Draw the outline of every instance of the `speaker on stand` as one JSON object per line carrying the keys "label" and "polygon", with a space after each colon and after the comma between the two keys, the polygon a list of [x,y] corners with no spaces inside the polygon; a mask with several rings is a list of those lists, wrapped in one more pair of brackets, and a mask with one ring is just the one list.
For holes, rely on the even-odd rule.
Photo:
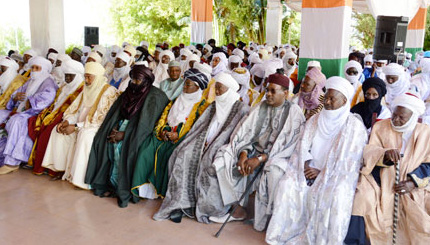
{"label": "speaker on stand", "polygon": [[84,38],[84,42],[85,46],[93,47],[95,45],[99,44],[99,28],[97,27],[89,27],[85,26],[84,29],[84,34],[85,32]]}
{"label": "speaker on stand", "polygon": [[407,31],[408,23],[408,17],[379,16],[377,18],[375,37],[374,44],[374,51],[373,58],[376,60],[387,60],[390,62],[394,62],[398,63],[403,60],[404,56]]}

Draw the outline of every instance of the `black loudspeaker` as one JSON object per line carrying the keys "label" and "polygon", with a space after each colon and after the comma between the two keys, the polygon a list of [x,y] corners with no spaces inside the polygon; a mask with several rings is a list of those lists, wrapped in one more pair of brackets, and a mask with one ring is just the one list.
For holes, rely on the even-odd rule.
{"label": "black loudspeaker", "polygon": [[84,40],[85,46],[90,46],[91,48],[94,44],[95,45],[99,44],[99,28],[97,27],[84,27],[85,37],[84,35]]}
{"label": "black loudspeaker", "polygon": [[377,20],[374,44],[374,51],[373,58],[377,60],[388,60],[392,62],[396,62],[399,54],[405,52],[405,45],[407,32],[408,22],[408,17],[377,16]]}

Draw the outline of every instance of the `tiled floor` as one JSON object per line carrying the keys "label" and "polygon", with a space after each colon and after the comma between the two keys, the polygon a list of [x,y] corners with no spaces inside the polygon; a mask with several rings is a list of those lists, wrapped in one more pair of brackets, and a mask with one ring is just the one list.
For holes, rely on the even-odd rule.
{"label": "tiled floor", "polygon": [[161,201],[144,200],[136,204],[131,204],[126,208],[122,209],[117,206],[116,199],[95,197],[91,192],[83,190],[76,190],[70,183],[63,181],[50,181],[49,176],[35,176],[28,170],[21,169],[17,172],[0,176],[0,244],[121,244],[250,244],[264,244],[264,233],[255,231],[250,225],[246,225],[241,222],[233,222],[228,224],[219,238],[213,236],[220,227],[220,224],[202,224],[184,217],[182,223],[178,224],[168,221],[152,221],[152,215],[157,211]]}

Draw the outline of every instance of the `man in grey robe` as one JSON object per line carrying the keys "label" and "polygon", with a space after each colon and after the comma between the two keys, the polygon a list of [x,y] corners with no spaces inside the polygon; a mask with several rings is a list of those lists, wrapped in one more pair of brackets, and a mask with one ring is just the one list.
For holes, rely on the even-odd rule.
{"label": "man in grey robe", "polygon": [[218,149],[229,142],[230,137],[235,127],[246,114],[249,110],[249,107],[240,101],[240,95],[236,92],[239,90],[239,86],[232,76],[226,73],[221,73],[215,77],[215,100],[204,112],[193,126],[189,133],[184,140],[175,150],[172,154],[169,160],[169,182],[167,192],[159,211],[154,216],[154,220],[162,220],[170,218],[173,222],[180,222],[183,214],[190,216],[194,216],[194,210],[196,203],[196,181],[206,167],[211,165]]}
{"label": "man in grey robe", "polygon": [[[232,205],[237,203],[244,192],[249,178],[255,174],[254,170],[263,167],[263,173],[260,179],[256,184],[256,203],[255,227],[258,231],[264,229],[270,217],[272,195],[276,189],[277,182],[283,174],[285,166],[278,164],[279,159],[289,158],[296,144],[300,132],[304,124],[305,120],[300,108],[287,100],[289,80],[285,75],[278,73],[269,76],[266,99],[253,109],[248,116],[237,126],[229,144],[222,147],[217,153],[211,166],[207,167],[199,178],[197,186],[198,197],[196,211],[198,221],[208,223],[209,221],[221,223],[225,221]],[[244,200],[233,214],[231,220],[243,220],[248,215],[244,208],[245,202]]]}

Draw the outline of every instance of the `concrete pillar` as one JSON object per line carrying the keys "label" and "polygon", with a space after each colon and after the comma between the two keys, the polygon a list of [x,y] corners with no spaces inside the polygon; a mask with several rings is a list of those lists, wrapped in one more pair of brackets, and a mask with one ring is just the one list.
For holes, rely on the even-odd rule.
{"label": "concrete pillar", "polygon": [[306,70],[308,61],[313,60],[317,60],[321,63],[322,71],[327,77],[336,76],[343,76],[343,68],[349,54],[349,44],[351,32],[351,24],[352,0],[302,0],[302,7],[301,33],[300,50],[299,73],[299,79],[303,78]]}
{"label": "concrete pillar", "polygon": [[213,5],[212,0],[192,0],[191,4],[191,44],[205,43],[212,38],[212,32],[213,10]]}
{"label": "concrete pillar", "polygon": [[267,2],[266,23],[266,43],[270,44],[271,45],[277,45],[281,44],[282,26],[282,5],[279,0],[268,0]]}
{"label": "concrete pillar", "polygon": [[36,50],[42,56],[46,55],[47,51],[50,47],[54,48],[62,54],[65,50],[64,21],[64,15],[63,0],[29,0],[30,18],[31,42],[32,48]]}
{"label": "concrete pillar", "polygon": [[418,9],[418,11],[414,17],[410,22],[408,26],[407,34],[406,39],[405,48],[408,53],[412,53],[413,57],[414,60],[415,56],[415,52],[423,50],[424,38],[425,34],[426,20],[427,12],[427,8],[428,7],[424,6]]}

